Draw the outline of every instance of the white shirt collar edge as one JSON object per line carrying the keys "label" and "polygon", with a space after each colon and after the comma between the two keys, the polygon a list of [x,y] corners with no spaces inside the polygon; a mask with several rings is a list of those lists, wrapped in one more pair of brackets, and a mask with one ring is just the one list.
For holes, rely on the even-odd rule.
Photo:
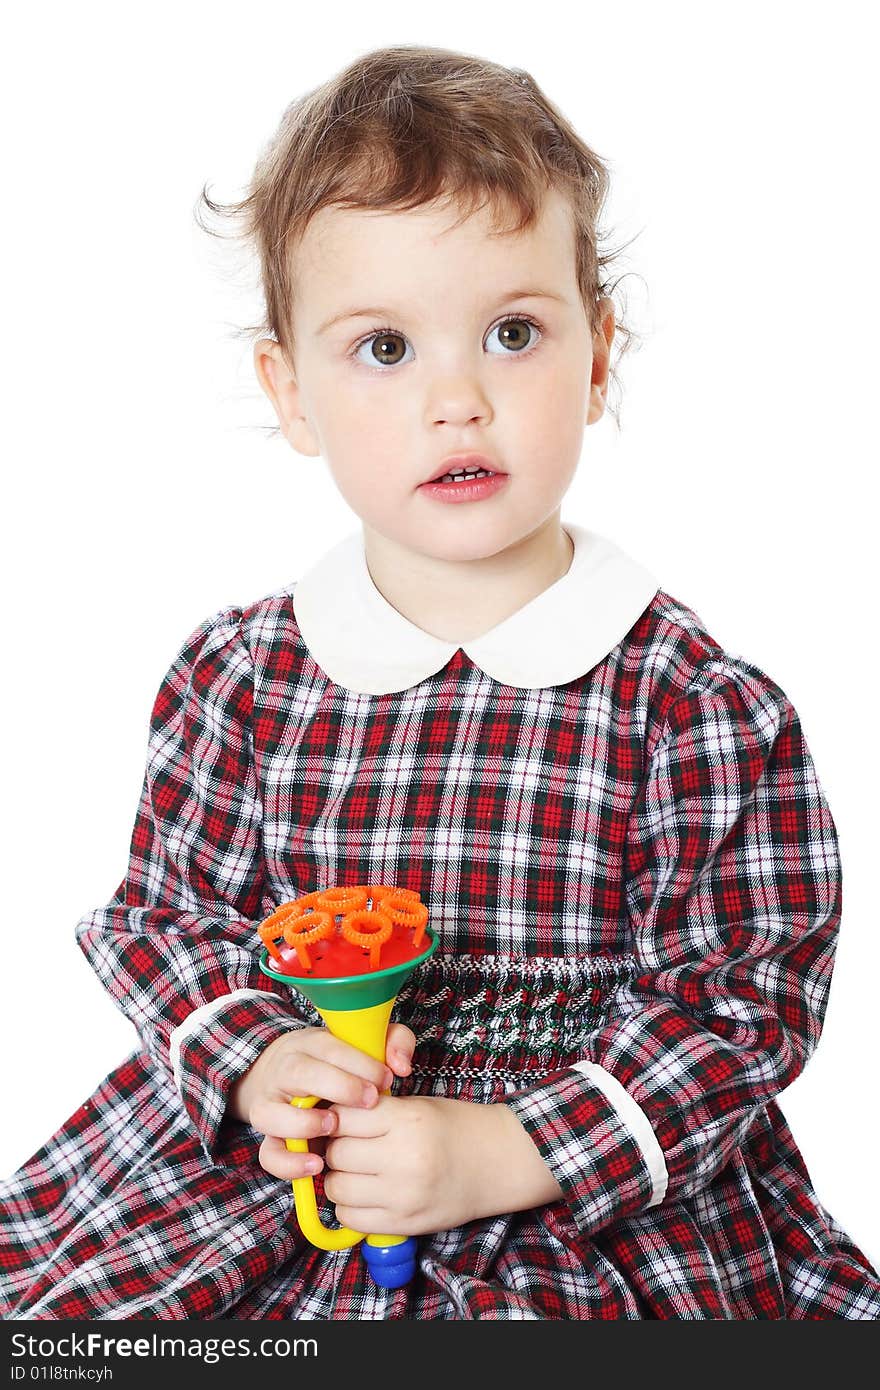
{"label": "white shirt collar edge", "polygon": [[367,566],[361,530],[349,534],[322,555],[291,588],[295,614],[304,642],[317,664],[337,684],[356,693],[378,695],[405,690],[441,670],[459,648],[492,679],[515,688],[533,689],[564,684],[588,672],[613,649],[643,613],[660,586],[655,576],[607,537],[574,523],[562,522],[575,547],[570,570],[546,590],[484,634],[460,643],[445,641],[421,629],[394,608],[374,584]]}

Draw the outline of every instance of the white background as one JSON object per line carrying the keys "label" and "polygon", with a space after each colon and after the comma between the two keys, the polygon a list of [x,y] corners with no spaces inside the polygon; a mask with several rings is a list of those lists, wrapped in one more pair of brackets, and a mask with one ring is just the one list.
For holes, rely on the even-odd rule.
{"label": "white background", "polygon": [[630,318],[647,336],[641,352],[622,359],[622,431],[607,418],[587,432],[581,467],[562,514],[609,535],[659,575],[665,588],[697,611],[715,638],[777,679],[797,708],[837,825],[844,865],[844,918],[824,1035],[812,1062],[781,1099],[822,1201],[875,1263],[880,1259],[880,1204],[877,1200],[877,848],[878,728],[876,478],[877,320],[875,66],[866,5],[649,3],[374,5],[241,4],[23,5],[6,21],[3,102],[3,431],[5,611],[2,1008],[3,1110],[0,1173],[7,1175],[28,1158],[135,1043],[134,1033],[92,975],[73,940],[78,917],[109,898],[124,875],[154,693],[179,644],[200,621],[226,604],[248,602],[297,577],[328,545],[358,525],[324,468],[265,433],[275,418],[253,375],[250,341],[231,332],[260,320],[251,268],[197,228],[192,210],[204,182],[215,199],[237,198],[288,103],[364,51],[388,43],[431,43],[526,67],[612,169],[613,189],[605,222],[617,244],[635,236],[620,265]]}

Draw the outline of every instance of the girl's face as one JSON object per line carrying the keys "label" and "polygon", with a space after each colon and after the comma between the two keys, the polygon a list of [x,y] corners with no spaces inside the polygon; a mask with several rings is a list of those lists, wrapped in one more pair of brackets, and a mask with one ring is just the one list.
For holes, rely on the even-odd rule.
{"label": "girl's face", "polygon": [[[454,229],[449,203],[400,212],[324,209],[314,217],[296,251],[295,362],[291,373],[277,345],[263,339],[254,349],[257,372],[291,445],[304,455],[323,456],[342,495],[366,527],[411,552],[447,560],[473,560],[496,554],[530,536],[557,511],[579,462],[584,428],[602,415],[614,319],[611,301],[601,301],[602,327],[593,339],[577,287],[573,222],[568,204],[555,192],[548,196],[537,224],[522,233],[494,235],[491,212],[484,208]],[[506,475],[495,492],[479,500],[451,503],[437,500],[423,484],[440,473],[451,454],[485,455],[492,470]]]}

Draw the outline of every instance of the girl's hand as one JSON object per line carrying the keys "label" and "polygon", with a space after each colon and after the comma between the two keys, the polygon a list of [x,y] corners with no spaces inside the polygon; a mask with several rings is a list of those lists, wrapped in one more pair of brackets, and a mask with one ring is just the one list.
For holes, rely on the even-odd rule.
{"label": "girl's hand", "polygon": [[337,1112],[320,1106],[304,1109],[290,1105],[290,1097],[316,1095],[328,1103],[337,1102],[355,1110],[376,1107],[381,1091],[389,1088],[394,1075],[407,1075],[416,1039],[409,1028],[395,1023],[387,1032],[388,1066],[333,1036],[326,1028],[301,1028],[274,1039],[231,1089],[228,1104],[230,1113],[265,1135],[258,1154],[261,1166],[274,1176],[290,1180],[320,1171],[324,1163],[318,1152],[294,1153],[287,1151],[284,1141],[289,1138],[319,1141],[335,1131]]}
{"label": "girl's hand", "polygon": [[325,1195],[335,1204],[337,1220],[355,1230],[410,1235],[442,1231],[479,1218],[525,1209],[560,1199],[561,1189],[516,1115],[503,1104],[483,1105],[444,1098],[419,1096],[383,1097],[370,1109],[334,1105],[339,1127],[326,1145]]}

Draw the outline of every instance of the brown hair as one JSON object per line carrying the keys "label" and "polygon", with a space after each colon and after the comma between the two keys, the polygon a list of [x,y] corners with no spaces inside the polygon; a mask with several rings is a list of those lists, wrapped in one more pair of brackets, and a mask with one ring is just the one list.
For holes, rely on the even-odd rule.
{"label": "brown hair", "polygon": [[[244,219],[240,234],[258,253],[265,308],[265,321],[240,332],[275,337],[291,367],[294,361],[293,312],[295,278],[292,251],[312,217],[324,207],[407,210],[450,194],[464,218],[488,202],[499,226],[499,214],[512,208],[519,214],[511,232],[533,225],[549,187],[566,195],[573,212],[576,246],[576,276],[591,330],[599,328],[598,300],[614,295],[620,280],[608,284],[606,268],[619,251],[602,253],[598,221],[609,187],[609,170],[525,71],[443,48],[399,44],[363,54],[330,79],[294,101],[285,111],[277,131],[260,156],[242,202],[214,203],[203,186],[195,211],[200,227],[214,235],[198,214],[203,204],[216,216]],[[641,336],[618,319],[615,337],[618,359]],[[614,365],[610,377],[619,384]]]}

